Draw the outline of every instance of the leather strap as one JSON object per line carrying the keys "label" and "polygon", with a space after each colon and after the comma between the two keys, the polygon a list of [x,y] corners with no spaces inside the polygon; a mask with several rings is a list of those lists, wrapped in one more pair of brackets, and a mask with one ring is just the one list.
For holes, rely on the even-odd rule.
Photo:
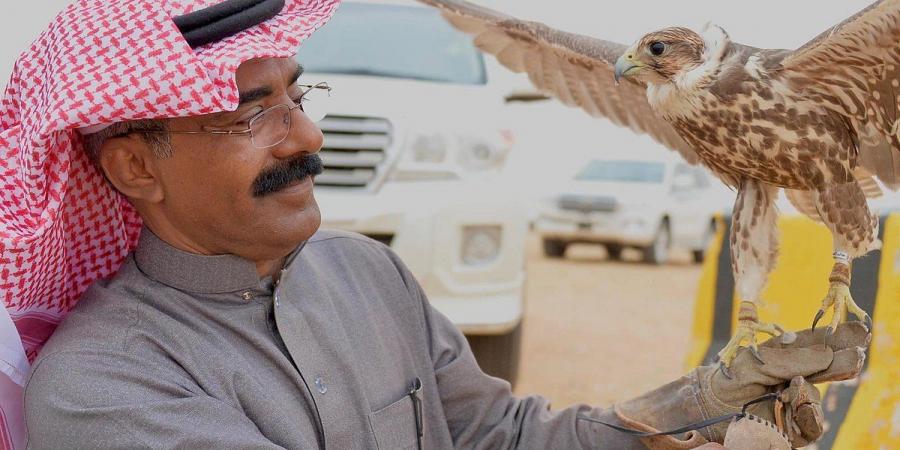
{"label": "leather strap", "polygon": [[654,432],[648,432],[625,427],[587,416],[583,414],[578,414],[576,419],[600,424],[616,430],[633,436],[640,437],[669,436],[696,430],[722,422],[744,417],[748,416],[746,409],[751,405],[778,398],[779,393],[769,393],[745,403],[740,412],[728,414],[708,419],[671,430]]}

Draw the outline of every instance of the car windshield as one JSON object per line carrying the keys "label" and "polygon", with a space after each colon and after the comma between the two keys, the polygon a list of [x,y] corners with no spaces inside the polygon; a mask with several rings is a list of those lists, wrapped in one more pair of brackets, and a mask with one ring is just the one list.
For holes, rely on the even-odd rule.
{"label": "car windshield", "polygon": [[580,171],[576,176],[576,180],[587,181],[603,181],[649,183],[661,183],[663,179],[665,167],[663,163],[639,161],[598,161],[596,160],[591,162]]}
{"label": "car windshield", "polygon": [[378,4],[346,3],[340,7],[330,21],[301,45],[297,58],[307,72],[379,76],[465,84],[485,84],[486,80],[483,58],[469,37],[455,30],[441,17],[436,9],[428,8]]}

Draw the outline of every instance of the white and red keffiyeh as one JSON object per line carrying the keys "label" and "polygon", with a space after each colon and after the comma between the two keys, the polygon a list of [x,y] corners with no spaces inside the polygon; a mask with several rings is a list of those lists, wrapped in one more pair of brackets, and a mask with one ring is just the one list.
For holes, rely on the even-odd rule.
{"label": "white and red keffiyeh", "polygon": [[[278,16],[226,38],[191,50],[172,18],[216,4],[222,0],[77,0],[63,11],[19,58],[0,105],[0,296],[6,309],[0,316],[0,390],[4,375],[17,385],[23,384],[29,364],[60,321],[94,280],[114,274],[137,240],[141,221],[129,204],[109,186],[83,153],[79,128],[138,119],[188,116],[236,109],[239,100],[234,72],[242,61],[262,57],[284,57],[293,55],[302,41],[331,17],[340,0],[288,0]],[[0,419],[10,416],[0,394]],[[0,424],[0,446],[10,437]]]}

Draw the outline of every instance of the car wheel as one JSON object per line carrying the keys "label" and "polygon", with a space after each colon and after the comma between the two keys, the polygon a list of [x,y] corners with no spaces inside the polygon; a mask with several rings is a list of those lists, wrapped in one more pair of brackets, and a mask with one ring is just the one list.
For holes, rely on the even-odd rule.
{"label": "car wheel", "polygon": [[543,248],[544,254],[548,257],[556,258],[560,258],[564,256],[568,244],[562,240],[554,239],[543,239]]}
{"label": "car wheel", "polygon": [[617,261],[621,259],[623,248],[621,245],[609,244],[605,246],[607,254],[609,259]]}
{"label": "car wheel", "polygon": [[716,222],[712,222],[708,228],[703,238],[701,248],[692,251],[693,261],[696,263],[702,263],[705,257],[707,248],[715,237],[717,231],[717,227]]}
{"label": "car wheel", "polygon": [[481,370],[489,375],[504,379],[514,386],[517,380],[521,348],[522,328],[523,324],[521,320],[513,330],[505,334],[499,335],[465,335]]}
{"label": "car wheel", "polygon": [[694,263],[701,264],[704,260],[705,254],[705,250],[693,250],[692,253],[692,258]]}
{"label": "car wheel", "polygon": [[644,262],[658,265],[663,264],[668,260],[670,243],[670,232],[668,222],[664,220],[661,224],[651,245],[643,249],[643,258]]}

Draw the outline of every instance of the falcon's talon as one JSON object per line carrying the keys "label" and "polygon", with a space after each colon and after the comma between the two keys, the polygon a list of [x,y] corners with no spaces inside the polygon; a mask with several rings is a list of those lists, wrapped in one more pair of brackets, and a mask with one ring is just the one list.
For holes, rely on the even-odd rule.
{"label": "falcon's talon", "polygon": [[721,372],[723,376],[730,380],[732,380],[735,378],[728,368],[724,363],[725,362],[719,362],[718,366],[718,370]]}
{"label": "falcon's talon", "polygon": [[813,321],[811,329],[815,331],[817,324],[822,317],[823,317],[825,312],[824,308],[820,308],[817,312]]}
{"label": "falcon's talon", "polygon": [[823,315],[826,309],[833,308],[833,316],[825,332],[826,344],[830,340],[839,324],[847,322],[848,313],[853,314],[868,330],[872,330],[872,321],[871,316],[857,305],[853,299],[848,285],[841,282],[832,282],[828,292],[822,302],[822,306],[816,314],[814,322],[814,326]]}
{"label": "falcon's talon", "polygon": [[825,330],[824,338],[823,339],[823,343],[827,346],[832,346],[834,343],[834,336],[835,330],[830,324]]}
{"label": "falcon's talon", "polygon": [[742,347],[747,347],[751,355],[761,364],[765,363],[758,351],[756,340],[756,335],[760,332],[774,336],[778,336],[780,331],[784,331],[781,327],[773,324],[760,322],[755,319],[755,306],[750,302],[753,312],[747,311],[754,319],[739,319],[738,326],[732,338],[718,354],[719,360],[726,371],[737,356]]}
{"label": "falcon's talon", "polygon": [[873,321],[871,317],[867,312],[864,316],[863,320],[863,324],[866,328],[866,332],[871,332],[874,326]]}
{"label": "falcon's talon", "polygon": [[748,347],[751,353],[754,357],[759,363],[764,365],[766,364],[759,353],[757,347],[754,342],[754,344],[749,347]]}

